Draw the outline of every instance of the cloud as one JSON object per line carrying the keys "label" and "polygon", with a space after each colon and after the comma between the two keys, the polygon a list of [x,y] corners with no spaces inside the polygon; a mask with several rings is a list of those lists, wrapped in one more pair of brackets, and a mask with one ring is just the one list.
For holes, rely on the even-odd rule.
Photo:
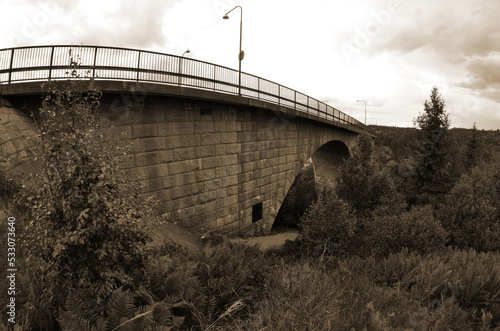
{"label": "cloud", "polygon": [[500,3],[496,1],[484,0],[472,0],[458,1],[442,0],[438,2],[431,0],[421,1],[401,4],[400,13],[394,16],[389,26],[380,33],[380,37],[373,38],[373,46],[369,49],[374,53],[385,51],[392,51],[401,54],[410,53],[418,49],[422,49],[439,54],[449,61],[460,62],[471,56],[487,56],[491,50],[496,48],[500,40],[497,19],[500,14]]}
{"label": "cloud", "polygon": [[85,43],[128,47],[147,48],[166,43],[166,38],[162,32],[164,14],[179,1],[164,1],[158,0],[144,1],[122,0],[92,0],[73,2],[58,0],[47,0],[43,1],[29,0],[22,0],[22,4],[3,7],[19,18],[15,20],[8,20],[10,25],[3,30],[10,32],[7,40],[0,39],[4,43],[9,43],[6,47],[30,44]]}

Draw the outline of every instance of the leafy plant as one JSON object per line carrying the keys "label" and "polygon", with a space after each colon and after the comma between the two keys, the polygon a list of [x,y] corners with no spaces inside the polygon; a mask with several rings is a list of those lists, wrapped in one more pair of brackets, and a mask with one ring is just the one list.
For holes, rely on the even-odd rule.
{"label": "leafy plant", "polygon": [[372,248],[372,253],[380,257],[386,256],[392,253],[396,253],[405,248],[421,253],[427,253],[444,248],[447,238],[447,233],[442,227],[440,222],[433,217],[433,212],[429,205],[425,207],[414,207],[409,211],[405,211],[388,215],[384,213],[379,214],[375,212],[372,219],[365,223],[365,229],[367,234],[366,245]]}
{"label": "leafy plant", "polygon": [[358,216],[365,217],[383,204],[387,203],[397,197],[394,186],[386,172],[376,169],[381,166],[373,161],[373,148],[371,138],[366,135],[360,135],[353,150],[351,157],[345,160],[340,169],[340,176],[335,190],[338,196],[349,204],[349,206]]}
{"label": "leafy plant", "polygon": [[349,253],[354,242],[354,236],[357,230],[357,218],[350,212],[348,204],[344,201],[338,198],[334,191],[325,191],[318,197],[317,201],[312,204],[310,208],[301,220],[301,232],[298,240],[298,244],[305,255],[311,255],[316,257],[333,255],[336,256],[342,256]]}
{"label": "leafy plant", "polygon": [[23,242],[29,260],[42,266],[41,275],[46,283],[55,315],[70,291],[78,289],[88,289],[99,299],[105,300],[113,290],[122,286],[132,286],[134,276],[141,271],[144,259],[144,244],[148,238],[144,230],[146,218],[154,218],[138,208],[138,196],[130,192],[124,181],[119,180],[118,169],[112,155],[101,146],[98,131],[99,109],[101,92],[88,88],[88,82],[76,80],[65,82],[48,84],[48,92],[44,97],[40,111],[36,116],[42,142],[42,154],[43,166],[34,189],[24,193],[23,199],[30,210],[30,222],[27,227],[26,237]]}
{"label": "leafy plant", "polygon": [[489,164],[484,163],[472,169],[471,174],[464,174],[446,197],[445,202],[439,213],[444,226],[450,233],[450,244],[457,247],[463,248],[467,248],[471,247],[481,251],[496,251],[500,250],[500,244],[498,240],[500,233],[500,167],[497,161]]}

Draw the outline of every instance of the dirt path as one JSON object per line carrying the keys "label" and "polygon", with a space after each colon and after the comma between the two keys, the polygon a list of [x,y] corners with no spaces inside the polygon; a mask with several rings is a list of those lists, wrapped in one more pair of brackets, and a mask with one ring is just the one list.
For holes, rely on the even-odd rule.
{"label": "dirt path", "polygon": [[254,237],[246,239],[237,238],[231,239],[232,242],[239,243],[246,243],[250,245],[258,244],[259,248],[264,251],[269,249],[278,247],[284,244],[286,240],[295,240],[298,235],[298,231],[290,229],[288,229],[284,232],[278,232],[272,233],[267,236]]}

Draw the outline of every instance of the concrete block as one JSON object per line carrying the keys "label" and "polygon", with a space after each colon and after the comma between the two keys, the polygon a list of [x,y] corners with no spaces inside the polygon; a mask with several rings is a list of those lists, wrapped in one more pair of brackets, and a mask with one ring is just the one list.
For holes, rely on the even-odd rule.
{"label": "concrete block", "polygon": [[210,158],[205,158],[202,160],[203,168],[204,169],[209,169],[219,167],[223,164],[222,162],[222,158],[220,157],[208,157]]}
{"label": "concrete block", "polygon": [[184,148],[174,149],[173,152],[173,161],[177,161],[188,160],[195,158],[195,149],[194,147],[190,147],[188,148]]}
{"label": "concrete block", "polygon": [[228,187],[226,189],[228,196],[235,195],[237,196],[238,194],[238,186],[236,185]]}
{"label": "concrete block", "polygon": [[226,166],[227,175],[229,176],[234,175],[241,173],[241,165],[239,164],[233,164],[235,165]]}
{"label": "concrete block", "polygon": [[177,136],[182,135],[186,135],[195,133],[194,124],[194,122],[173,122],[172,125],[172,135],[176,135]]}
{"label": "concrete block", "polygon": [[220,138],[220,142],[225,144],[236,143],[238,142],[238,133],[236,132],[232,132],[228,133],[221,133],[219,134]]}
{"label": "concrete block", "polygon": [[158,135],[158,127],[156,123],[152,124],[134,124],[132,127],[132,138],[135,139],[140,138],[157,137]]}
{"label": "concrete block", "polygon": [[155,178],[164,177],[168,175],[168,167],[165,163],[160,165],[146,166],[144,169],[146,173],[147,178]]}
{"label": "concrete block", "polygon": [[158,136],[168,136],[172,135],[172,126],[170,122],[166,122],[168,123],[159,123],[157,124],[158,128]]}
{"label": "concrete block", "polygon": [[135,154],[135,163],[137,167],[139,167],[153,165],[160,163],[159,154],[161,152],[155,151],[153,152],[148,152]]}
{"label": "concrete block", "polygon": [[220,179],[216,179],[212,180],[203,182],[203,191],[206,192],[215,190],[219,190],[222,186],[222,180]]}
{"label": "concrete block", "polygon": [[165,145],[167,149],[171,149],[188,147],[190,145],[189,144],[186,138],[181,136],[175,135],[171,135],[173,136],[168,136],[164,138],[165,140]]}
{"label": "concrete block", "polygon": [[165,139],[162,137],[156,137],[154,138],[143,138],[139,140],[140,144],[141,151],[146,152],[148,151],[163,150],[166,148]]}
{"label": "concrete block", "polygon": [[225,144],[223,145],[225,149],[225,154],[237,154],[241,152],[241,144],[235,143],[231,143],[233,144]]}
{"label": "concrete block", "polygon": [[215,131],[215,123],[211,121],[207,121],[209,122],[195,122],[194,125],[194,132],[197,133],[205,134],[208,133],[214,133]]}
{"label": "concrete block", "polygon": [[221,181],[222,187],[227,187],[235,185],[238,185],[238,175],[233,175],[235,176],[230,176],[222,178],[222,183]]}
{"label": "concrete block", "polygon": [[158,154],[158,159],[159,163],[167,163],[173,161],[173,150],[164,150],[157,152]]}
{"label": "concrete block", "polygon": [[167,176],[160,179],[163,181],[163,185],[165,189],[167,189],[171,188],[175,186],[175,177],[173,176]]}
{"label": "concrete block", "polygon": [[195,147],[195,156],[198,158],[202,158],[206,157],[215,156],[215,147],[220,145],[213,146],[215,145],[210,145],[206,146],[199,146]]}
{"label": "concrete block", "polygon": [[221,133],[222,133],[226,131],[225,124],[223,121],[218,121],[213,124],[215,124],[214,131],[212,132]]}
{"label": "concrete block", "polygon": [[[222,163],[227,166],[230,165],[238,164],[238,156],[237,154],[233,154],[231,155],[226,155],[222,157]],[[220,160],[220,157],[219,158]]]}
{"label": "concrete block", "polygon": [[206,134],[202,134],[201,137],[201,144],[204,145],[213,145],[220,144],[221,142],[221,134],[213,133],[210,133]]}
{"label": "concrete block", "polygon": [[196,181],[196,174],[193,172],[189,172],[191,173],[187,173],[179,174],[174,176],[174,181],[176,186],[181,186],[195,183]]}
{"label": "concrete block", "polygon": [[207,170],[198,171],[197,174],[197,181],[200,182],[206,181],[208,180],[212,180],[216,178],[216,173],[215,169],[209,169]]}
{"label": "concrete block", "polygon": [[172,162],[168,163],[168,169],[169,173],[173,175],[182,173],[189,172],[190,170],[190,164],[188,160],[186,160],[184,161]]}

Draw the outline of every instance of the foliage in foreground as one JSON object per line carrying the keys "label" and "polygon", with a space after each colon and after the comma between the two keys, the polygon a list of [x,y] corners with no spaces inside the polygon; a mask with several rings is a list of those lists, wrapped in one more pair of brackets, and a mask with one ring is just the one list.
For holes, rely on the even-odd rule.
{"label": "foliage in foreground", "polygon": [[327,262],[325,267],[316,267],[304,262],[295,262],[275,266],[266,283],[266,299],[260,303],[260,308],[248,319],[236,319],[230,329],[312,330],[500,330],[500,255],[496,253],[477,253],[473,251],[447,250],[423,255],[405,250],[399,253],[389,255],[386,259],[378,260],[372,257],[365,259],[354,257]]}
{"label": "foliage in foreground", "polygon": [[37,270],[44,283],[46,296],[51,304],[50,314],[57,318],[59,309],[70,292],[87,289],[96,302],[108,299],[112,291],[122,286],[130,287],[134,285],[133,281],[141,272],[145,258],[144,245],[147,239],[145,231],[145,218],[154,219],[147,208],[138,209],[139,201],[137,195],[129,192],[124,182],[118,179],[117,166],[112,154],[101,146],[98,131],[100,92],[88,89],[86,82],[75,80],[59,85],[51,86],[36,117],[42,143],[42,170],[34,179],[33,188],[22,191],[18,198],[28,207],[30,221],[26,228],[22,243],[27,256],[28,265]]}

